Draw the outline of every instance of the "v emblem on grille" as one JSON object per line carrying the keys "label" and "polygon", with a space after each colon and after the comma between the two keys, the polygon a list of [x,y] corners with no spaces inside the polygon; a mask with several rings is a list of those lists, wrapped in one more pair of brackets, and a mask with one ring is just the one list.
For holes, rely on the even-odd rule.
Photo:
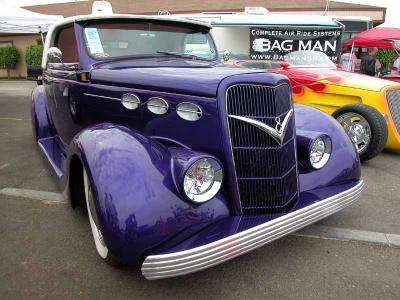
{"label": "v emblem on grille", "polygon": [[293,113],[293,107],[286,115],[282,123],[280,119],[281,118],[275,118],[275,122],[276,122],[275,128],[273,128],[266,124],[257,120],[250,118],[240,116],[232,115],[227,115],[231,118],[237,119],[247,123],[254,126],[270,135],[279,145],[283,145],[284,138],[286,133],[290,118]]}

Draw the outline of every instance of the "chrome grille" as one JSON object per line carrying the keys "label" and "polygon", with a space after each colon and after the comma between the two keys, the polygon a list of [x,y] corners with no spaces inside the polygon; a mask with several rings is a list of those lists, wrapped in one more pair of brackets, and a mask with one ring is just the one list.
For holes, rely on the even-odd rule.
{"label": "chrome grille", "polygon": [[393,120],[397,131],[400,135],[400,89],[395,89],[397,90],[388,90],[386,96],[387,101],[390,111]]}
{"label": "chrome grille", "polygon": [[[291,208],[297,200],[298,192],[298,180],[295,143],[294,116],[289,122],[285,137],[281,145],[265,132],[250,124],[236,118],[228,117],[228,127],[233,157],[242,212],[244,214],[262,214],[280,212],[284,212]],[[293,108],[291,98],[291,88],[285,84],[275,87],[256,85],[239,84],[229,87],[226,92],[226,110],[228,115],[244,117],[259,121],[275,129],[277,117],[283,120],[287,113]]]}

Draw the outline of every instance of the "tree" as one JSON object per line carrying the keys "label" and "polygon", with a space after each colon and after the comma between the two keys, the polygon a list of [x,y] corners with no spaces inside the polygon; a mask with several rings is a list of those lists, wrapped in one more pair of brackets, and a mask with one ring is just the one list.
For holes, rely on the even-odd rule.
{"label": "tree", "polygon": [[7,46],[3,47],[0,47],[0,68],[7,69],[7,74],[9,80],[10,78],[10,69],[14,69],[16,66],[19,60],[19,53],[16,47],[14,46]]}
{"label": "tree", "polygon": [[43,50],[43,46],[41,45],[29,45],[25,50],[25,61],[28,67],[29,66],[37,66],[41,65],[42,59]]}
{"label": "tree", "polygon": [[392,64],[397,57],[398,56],[396,51],[393,49],[379,49],[377,56],[377,57],[380,61],[382,66],[382,70],[387,69],[388,69],[390,64]]}

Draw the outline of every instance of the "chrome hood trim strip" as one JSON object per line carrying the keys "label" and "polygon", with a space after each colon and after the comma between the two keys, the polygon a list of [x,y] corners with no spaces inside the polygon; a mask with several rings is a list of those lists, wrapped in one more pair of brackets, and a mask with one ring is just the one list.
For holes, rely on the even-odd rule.
{"label": "chrome hood trim strip", "polygon": [[221,263],[243,254],[291,233],[332,214],[346,207],[359,198],[363,189],[363,182],[361,179],[358,184],[352,188],[343,192],[308,206],[252,228],[217,241],[202,246],[187,250],[174,253],[155,255],[150,255],[145,259],[141,269],[143,275],[146,279],[153,280],[184,275],[205,269]]}

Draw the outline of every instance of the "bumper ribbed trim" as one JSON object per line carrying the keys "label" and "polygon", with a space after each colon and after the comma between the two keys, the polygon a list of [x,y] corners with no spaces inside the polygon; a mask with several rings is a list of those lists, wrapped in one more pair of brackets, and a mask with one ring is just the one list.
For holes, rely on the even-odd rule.
{"label": "bumper ribbed trim", "polygon": [[151,280],[179,276],[195,272],[221,263],[250,251],[300,229],[306,226],[330,215],[344,208],[359,198],[363,188],[363,181],[360,181],[355,187],[321,201],[244,231],[205,245],[187,250],[173,253],[157,255],[151,255],[146,258],[142,266],[142,273],[144,277]]}

